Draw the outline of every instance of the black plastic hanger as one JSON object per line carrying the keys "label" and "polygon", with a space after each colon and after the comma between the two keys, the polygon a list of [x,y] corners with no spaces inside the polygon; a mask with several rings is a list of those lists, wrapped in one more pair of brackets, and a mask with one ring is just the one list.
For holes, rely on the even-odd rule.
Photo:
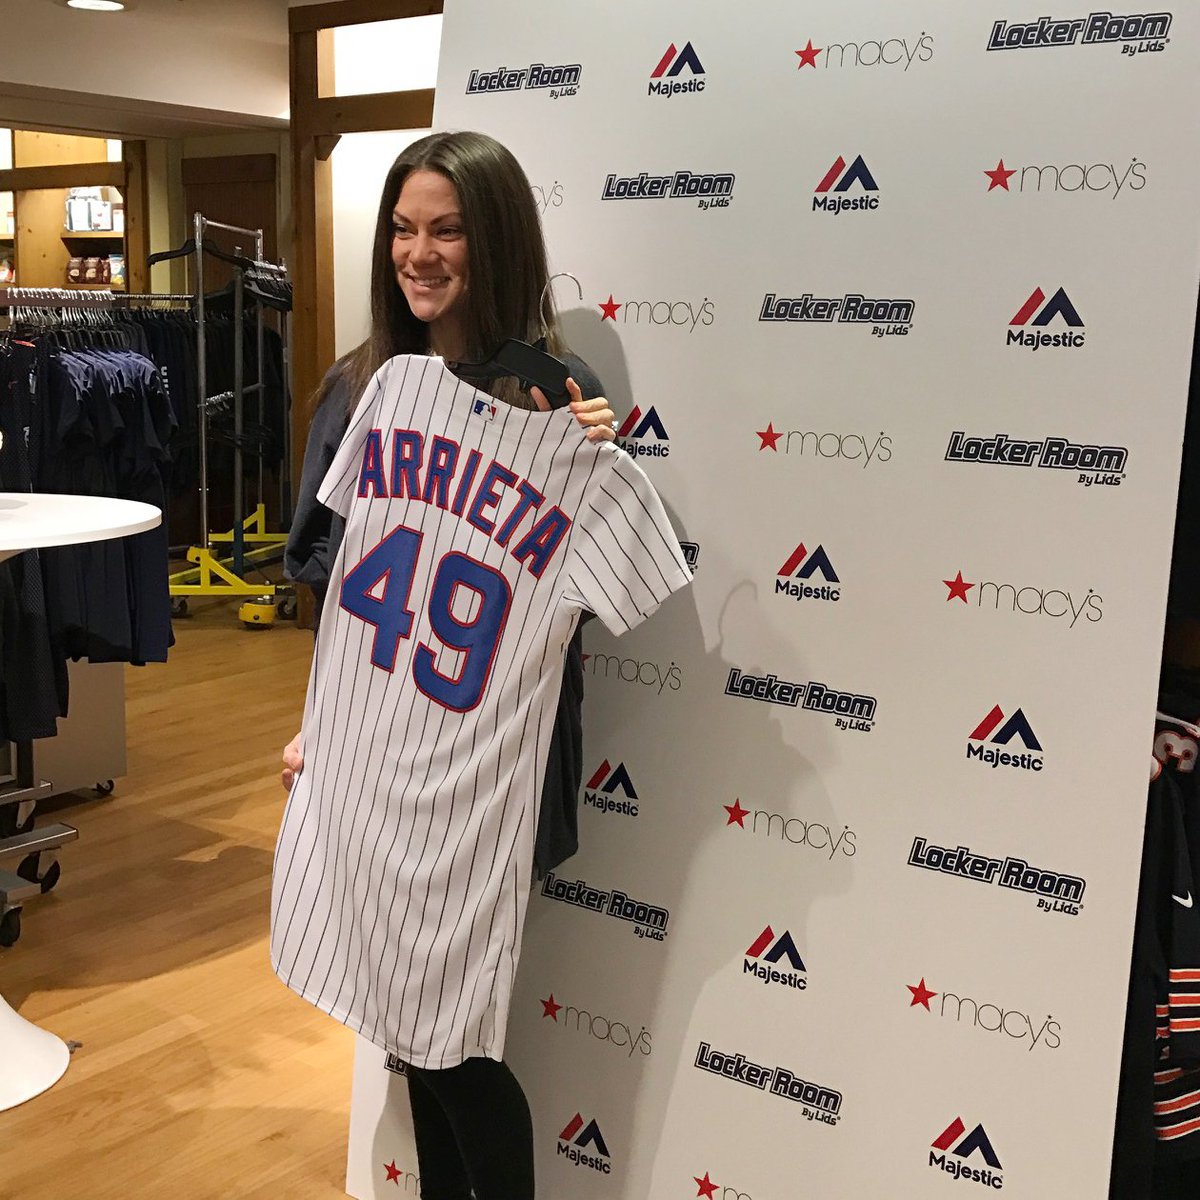
{"label": "black plastic hanger", "polygon": [[535,385],[543,391],[552,408],[559,408],[566,405],[570,398],[566,388],[566,381],[570,373],[567,365],[537,346],[511,338],[505,340],[489,357],[480,362],[448,362],[447,366],[453,372],[472,380],[489,381],[515,375],[525,392]]}

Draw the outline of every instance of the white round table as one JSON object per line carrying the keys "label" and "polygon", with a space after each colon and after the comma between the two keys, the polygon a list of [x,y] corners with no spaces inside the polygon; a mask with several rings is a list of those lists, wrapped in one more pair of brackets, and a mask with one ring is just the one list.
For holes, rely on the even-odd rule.
{"label": "white round table", "polygon": [[[161,524],[161,510],[146,503],[99,497],[0,492],[0,562],[26,550],[111,539],[143,532]],[[69,1065],[70,1051],[60,1038],[35,1026],[18,1014],[0,997],[0,1112],[36,1097],[59,1080]]]}

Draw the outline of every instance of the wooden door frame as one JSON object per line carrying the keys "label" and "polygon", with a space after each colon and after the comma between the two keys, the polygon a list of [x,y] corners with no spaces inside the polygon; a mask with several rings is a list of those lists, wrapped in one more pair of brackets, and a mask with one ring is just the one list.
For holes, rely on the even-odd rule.
{"label": "wooden door frame", "polygon": [[[341,27],[442,13],[443,0],[337,0],[289,9],[294,248],[292,270],[294,294],[292,351],[293,433],[293,480],[299,482],[311,416],[311,398],[335,357],[331,152],[345,133],[428,128],[432,123],[434,89],[422,89],[340,97],[334,95],[333,30]],[[302,597],[301,618],[306,617],[306,597]]]}

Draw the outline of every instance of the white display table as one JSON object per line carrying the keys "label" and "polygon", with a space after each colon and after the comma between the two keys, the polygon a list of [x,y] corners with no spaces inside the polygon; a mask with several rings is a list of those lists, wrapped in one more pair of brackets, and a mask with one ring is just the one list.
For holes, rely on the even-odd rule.
{"label": "white display table", "polygon": [[[161,511],[150,505],[133,501],[81,496],[0,492],[0,561],[31,549],[104,540],[141,533],[161,523]],[[69,1049],[61,1039],[25,1021],[0,996],[0,1112],[16,1106],[44,1092],[62,1077],[69,1063]]]}

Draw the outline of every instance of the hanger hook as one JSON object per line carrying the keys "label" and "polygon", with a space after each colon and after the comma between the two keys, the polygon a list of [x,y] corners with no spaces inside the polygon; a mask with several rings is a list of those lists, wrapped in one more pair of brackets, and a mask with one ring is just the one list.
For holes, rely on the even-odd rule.
{"label": "hanger hook", "polygon": [[543,288],[539,302],[539,322],[543,338],[549,340],[549,332],[545,314],[546,299],[550,298],[552,286],[555,280],[561,277],[566,277],[575,282],[581,303],[584,298],[582,286],[577,277],[570,272],[560,271],[550,276]]}

